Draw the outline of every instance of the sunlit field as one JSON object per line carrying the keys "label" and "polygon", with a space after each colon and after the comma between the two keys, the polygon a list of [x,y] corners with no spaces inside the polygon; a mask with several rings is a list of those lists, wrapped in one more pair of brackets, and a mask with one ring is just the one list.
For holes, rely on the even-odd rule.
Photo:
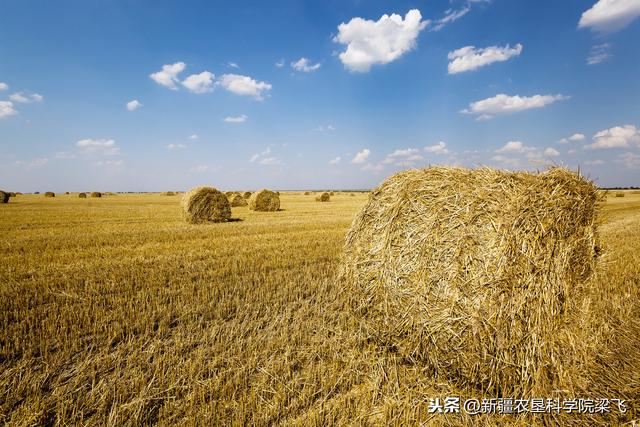
{"label": "sunlit field", "polygon": [[431,414],[428,409],[429,398],[449,396],[482,396],[480,391],[463,390],[444,378],[435,378],[424,367],[362,337],[337,277],[344,238],[353,218],[367,199],[367,193],[337,192],[327,204],[314,201],[318,193],[282,192],[280,212],[254,212],[245,207],[233,207],[231,223],[192,225],[184,221],[179,203],[181,195],[121,194],[82,199],[75,193],[48,198],[41,195],[19,195],[0,207],[0,425],[136,425],[157,423],[161,425],[410,425],[414,424],[463,425],[475,420],[478,424],[553,424],[561,418],[564,423],[608,425],[637,422],[640,381],[640,193],[626,190],[621,198],[610,192],[602,211],[603,256],[597,278],[600,294],[590,312],[602,314],[599,331],[603,344],[582,371],[575,390],[558,390],[563,396],[625,398],[628,412],[599,415],[489,415]]}

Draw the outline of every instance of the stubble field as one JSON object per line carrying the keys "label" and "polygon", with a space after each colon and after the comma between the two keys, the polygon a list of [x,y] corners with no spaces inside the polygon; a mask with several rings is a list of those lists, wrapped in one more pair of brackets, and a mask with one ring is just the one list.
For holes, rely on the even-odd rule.
{"label": "stubble field", "polygon": [[460,425],[472,421],[481,424],[584,423],[616,424],[637,420],[640,389],[640,194],[626,192],[625,197],[609,196],[603,210],[602,236],[605,252],[597,279],[601,295],[590,312],[603,314],[597,334],[605,339],[569,395],[627,399],[628,411],[604,416],[469,416],[428,414],[429,398],[455,395],[481,397],[479,392],[457,389],[455,383],[431,375],[424,368],[387,349],[381,348],[358,333],[358,322],[347,309],[347,298],[336,278],[345,235],[354,216],[367,199],[366,193],[337,193],[328,204],[315,202],[314,195],[284,192],[281,197],[283,211],[264,213],[233,207],[234,223],[191,225],[182,220],[178,196],[122,194],[81,200],[74,194],[46,198],[41,195],[21,195],[0,208],[0,423],[12,425],[220,425],[370,425],[411,424]]}

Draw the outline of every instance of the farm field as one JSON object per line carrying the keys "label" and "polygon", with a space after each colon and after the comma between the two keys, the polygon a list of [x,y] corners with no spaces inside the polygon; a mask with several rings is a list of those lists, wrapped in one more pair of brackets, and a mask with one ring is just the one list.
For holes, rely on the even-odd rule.
{"label": "farm field", "polygon": [[[480,396],[479,392],[461,389],[445,378],[435,378],[420,366],[367,340],[358,333],[358,321],[347,308],[347,297],[336,279],[344,238],[353,218],[366,201],[367,193],[336,193],[329,203],[316,203],[314,194],[282,192],[280,212],[254,212],[245,207],[232,208],[233,223],[190,225],[182,219],[179,195],[125,194],[83,199],[74,194],[45,198],[41,195],[20,195],[0,208],[0,423],[10,425],[146,425],[410,425],[414,424],[463,425],[471,421],[484,425],[553,423],[555,415],[465,417],[427,413],[430,397]],[[604,337],[592,360],[576,374],[575,389],[557,392],[576,397],[603,397],[626,399],[628,410],[625,414],[561,416],[565,423],[611,425],[640,419],[640,194],[626,190],[625,197],[608,196],[602,210],[601,235],[605,252],[597,276],[599,295],[588,312],[600,314],[599,329],[588,332]]]}

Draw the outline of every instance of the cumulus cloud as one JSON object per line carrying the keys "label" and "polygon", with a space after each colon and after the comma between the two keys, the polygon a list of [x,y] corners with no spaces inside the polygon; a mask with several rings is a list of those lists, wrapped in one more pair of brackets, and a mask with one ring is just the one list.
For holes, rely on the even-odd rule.
{"label": "cumulus cloud", "polygon": [[37,93],[25,94],[22,92],[17,92],[10,95],[9,98],[12,101],[19,103],[30,103],[34,102],[39,103],[43,101],[44,97]]}
{"label": "cumulus cloud", "polygon": [[450,151],[446,148],[446,144],[444,141],[440,141],[436,144],[431,146],[424,147],[424,151],[437,154],[448,154],[449,152]]}
{"label": "cumulus cloud", "polygon": [[352,164],[361,164],[365,162],[369,156],[370,154],[370,150],[365,148],[357,153],[351,161]]}
{"label": "cumulus cloud", "polygon": [[307,58],[302,57],[297,61],[291,63],[291,67],[296,71],[309,73],[310,72],[317,71],[321,67],[321,63],[317,63],[312,65]]}
{"label": "cumulus cloud", "polygon": [[448,65],[448,74],[454,74],[474,70],[483,66],[496,62],[501,62],[506,61],[512,57],[520,55],[523,48],[521,44],[516,44],[513,48],[507,45],[505,47],[493,46],[477,49],[473,46],[467,46],[453,51],[448,54],[448,58],[450,61]]}
{"label": "cumulus cloud", "polygon": [[144,105],[137,100],[132,100],[126,104],[126,107],[128,111],[133,111],[143,106]]}
{"label": "cumulus cloud", "polygon": [[625,167],[635,169],[640,169],[640,155],[633,153],[629,152],[625,152],[627,153],[622,154],[618,157],[618,161],[624,164]]}
{"label": "cumulus cloud", "polygon": [[2,82],[0,82],[0,91],[3,91],[8,89],[9,87],[6,83]]}
{"label": "cumulus cloud", "polygon": [[508,141],[504,146],[500,148],[495,150],[496,153],[519,153],[527,151],[529,149],[520,141]]}
{"label": "cumulus cloud", "polygon": [[167,149],[172,150],[182,149],[186,149],[188,147],[184,144],[180,143],[171,143],[166,146]]}
{"label": "cumulus cloud", "polygon": [[237,95],[250,96],[258,100],[264,99],[264,93],[270,91],[272,87],[272,85],[266,82],[260,81],[260,82],[248,76],[233,74],[223,74],[218,82],[224,89]]}
{"label": "cumulus cloud", "polygon": [[593,137],[593,143],[585,146],[588,149],[598,149],[621,148],[628,147],[633,144],[640,145],[640,131],[633,125],[625,125],[621,126],[617,126],[597,132]]}
{"label": "cumulus cloud", "polygon": [[603,44],[593,45],[587,58],[587,65],[595,65],[605,61],[611,56],[609,52],[610,44],[608,43],[601,43]]}
{"label": "cumulus cloud", "polygon": [[223,118],[224,122],[229,123],[245,123],[247,119],[249,117],[243,114],[239,116],[230,116]]}
{"label": "cumulus cloud", "polygon": [[574,134],[568,137],[560,139],[558,142],[560,144],[567,144],[571,142],[577,142],[585,140],[585,135],[581,133],[574,133]]}
{"label": "cumulus cloud", "polygon": [[266,158],[262,158],[258,163],[262,165],[266,165],[271,166],[281,165],[282,163],[278,158],[274,157],[264,157]]}
{"label": "cumulus cloud", "polygon": [[543,151],[543,155],[547,157],[556,157],[560,155],[560,152],[553,148],[549,147]]}
{"label": "cumulus cloud", "polygon": [[340,59],[347,69],[353,72],[368,72],[373,64],[386,64],[396,60],[416,46],[416,41],[420,32],[428,25],[428,21],[423,21],[420,11],[415,8],[406,13],[404,20],[399,14],[388,15],[384,14],[378,21],[368,20],[358,17],[353,18],[347,23],[341,23],[338,27],[338,34],[334,37],[333,41],[347,46],[345,50],[338,55]]}
{"label": "cumulus cloud", "polygon": [[214,79],[215,78],[214,74],[208,71],[204,71],[198,74],[193,74],[187,77],[182,83],[183,86],[192,93],[201,94],[213,91]]}
{"label": "cumulus cloud", "polygon": [[85,153],[94,153],[100,155],[111,156],[120,154],[120,150],[113,139],[84,139],[76,142],[75,146]]}
{"label": "cumulus cloud", "polygon": [[414,164],[419,161],[423,160],[423,157],[419,154],[421,150],[414,148],[408,148],[406,149],[399,149],[387,155],[383,161],[382,160],[382,165],[386,165],[391,164],[398,166],[410,166]]}
{"label": "cumulus cloud", "polygon": [[520,165],[520,161],[518,159],[501,155],[497,155],[492,157],[492,160],[499,163],[512,167],[517,167]]}
{"label": "cumulus cloud", "polygon": [[199,135],[195,134],[193,134],[189,136],[190,141],[191,140],[195,140],[199,139]]}
{"label": "cumulus cloud", "polygon": [[6,118],[10,116],[18,114],[18,111],[14,109],[13,104],[13,102],[9,101],[0,101],[0,119]]}
{"label": "cumulus cloud", "polygon": [[341,156],[339,156],[335,158],[330,160],[327,164],[334,165],[338,164],[341,160],[342,159]]}
{"label": "cumulus cloud", "polygon": [[634,20],[640,16],[640,2],[637,0],[599,0],[589,9],[582,14],[577,28],[589,28],[593,31],[604,33],[608,33],[620,30],[624,28]]}
{"label": "cumulus cloud", "polygon": [[179,82],[178,75],[186,68],[186,64],[183,62],[175,62],[177,63],[163,65],[162,70],[154,73],[150,74],[150,78],[160,85],[167,87],[173,90],[178,90],[177,83]]}
{"label": "cumulus cloud", "polygon": [[568,99],[567,96],[559,95],[535,95],[530,97],[524,96],[522,97],[517,95],[511,96],[504,94],[499,94],[493,97],[470,103],[468,108],[461,111],[460,113],[476,115],[478,120],[484,120],[489,119],[496,115],[520,112],[530,109],[541,108],[554,102]]}

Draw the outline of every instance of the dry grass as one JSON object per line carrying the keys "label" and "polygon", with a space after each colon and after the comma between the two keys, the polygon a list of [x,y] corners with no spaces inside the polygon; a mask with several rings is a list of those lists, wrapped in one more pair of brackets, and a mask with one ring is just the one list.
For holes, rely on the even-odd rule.
{"label": "dry grass", "polygon": [[614,425],[638,418],[637,405],[640,390],[640,326],[637,315],[640,305],[640,195],[607,201],[601,235],[606,253],[591,306],[580,309],[588,325],[597,317],[597,328],[585,331],[585,339],[600,342],[599,358],[589,365],[584,385],[564,393],[579,397],[617,397],[633,401],[625,417],[576,415],[488,416],[435,415],[427,413],[429,398],[453,395],[483,397],[476,389],[459,389],[443,378],[435,379],[425,367],[369,341],[358,333],[358,321],[347,309],[345,296],[335,279],[346,231],[368,196],[336,198],[330,210],[310,198],[282,193],[283,212],[238,211],[239,222],[194,227],[181,220],[181,209],[174,199],[155,195],[123,195],[92,204],[71,196],[52,203],[28,194],[3,207],[0,216],[0,354],[0,424],[15,425],[339,425],[538,425],[559,423]]}

